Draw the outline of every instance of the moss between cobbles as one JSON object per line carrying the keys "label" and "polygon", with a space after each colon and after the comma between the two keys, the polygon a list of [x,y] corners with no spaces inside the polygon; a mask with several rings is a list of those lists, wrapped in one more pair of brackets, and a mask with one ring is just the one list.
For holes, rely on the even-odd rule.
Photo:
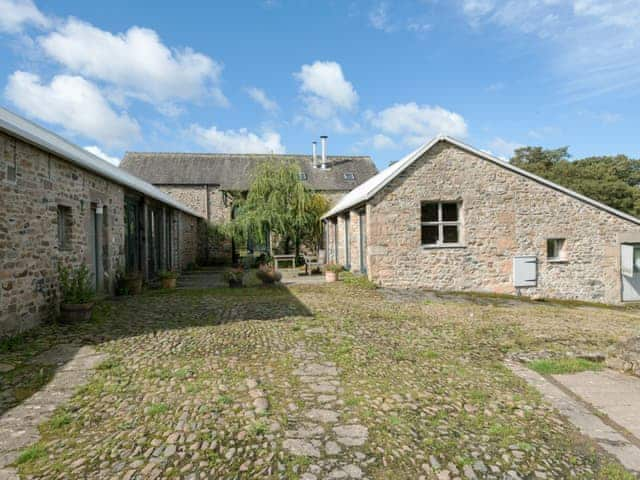
{"label": "moss between cobbles", "polygon": [[[375,479],[432,476],[440,469],[471,467],[482,478],[482,468],[515,471],[524,478],[542,470],[549,478],[632,479],[610,457],[581,436],[523,382],[501,364],[506,352],[525,349],[557,350],[599,349],[638,330],[640,319],[629,312],[607,309],[589,309],[523,303],[517,307],[438,302],[384,300],[383,291],[342,282],[337,285],[183,291],[158,291],[97,306],[95,321],[72,328],[52,324],[30,333],[0,354],[0,362],[9,359],[20,368],[34,355],[57,343],[93,343],[110,356],[85,386],[42,429],[42,440],[20,457],[19,473],[37,476],[107,478],[147,467],[149,454],[161,460],[156,465],[166,477],[178,477],[197,472],[218,478],[235,478],[243,464],[243,478],[298,478],[311,467],[312,459],[291,456],[281,449],[291,405],[300,409],[305,405],[297,393],[302,387],[293,372],[299,361],[290,354],[299,341],[337,363],[342,389],[341,422],[355,421],[369,428],[369,439],[360,452],[375,461],[367,467],[366,476]],[[266,416],[255,415],[245,380],[256,379],[270,402]],[[182,455],[163,456],[171,435]],[[320,327],[324,333],[308,335],[306,330]]]}

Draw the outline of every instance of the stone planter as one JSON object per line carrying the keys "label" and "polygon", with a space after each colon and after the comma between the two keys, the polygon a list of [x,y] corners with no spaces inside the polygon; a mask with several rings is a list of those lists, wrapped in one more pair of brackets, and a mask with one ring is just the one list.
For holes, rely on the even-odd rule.
{"label": "stone planter", "polygon": [[228,281],[230,289],[231,288],[242,288],[243,286],[243,282],[242,280],[230,279]]}
{"label": "stone planter", "polygon": [[135,277],[125,277],[124,283],[127,290],[130,295],[139,295],[142,291],[142,277],[137,276]]}
{"label": "stone planter", "polygon": [[165,289],[172,289],[176,288],[177,278],[162,278],[161,280],[162,288]]}
{"label": "stone planter", "polygon": [[60,320],[66,323],[73,323],[85,321],[90,321],[94,304],[95,303],[88,303],[84,304],[60,304]]}
{"label": "stone planter", "polygon": [[328,283],[332,283],[337,281],[338,279],[338,273],[336,272],[330,271],[326,271],[325,274],[325,281]]}

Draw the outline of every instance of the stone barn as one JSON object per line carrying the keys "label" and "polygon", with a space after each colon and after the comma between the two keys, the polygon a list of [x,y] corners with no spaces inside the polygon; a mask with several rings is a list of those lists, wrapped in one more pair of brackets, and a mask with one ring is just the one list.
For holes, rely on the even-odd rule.
{"label": "stone barn", "polygon": [[356,272],[366,273],[371,280],[382,286],[403,288],[418,287],[437,290],[493,292],[530,296],[614,303],[640,300],[640,220],[515,167],[510,164],[449,137],[439,137],[424,145],[350,192],[325,215],[327,261],[339,263]]}
{"label": "stone barn", "polygon": [[0,336],[26,330],[55,315],[59,302],[58,265],[78,266],[83,263],[89,268],[93,285],[99,295],[113,293],[118,272],[137,272],[146,280],[153,280],[161,269],[180,270],[197,261],[205,220],[197,213],[160,190],[45,129],[5,109],[0,108]]}
{"label": "stone barn", "polygon": [[[277,154],[235,154],[219,153],[127,152],[119,167],[145,180],[205,217],[213,225],[219,225],[230,219],[233,211],[233,201],[237,196],[246,194],[252,181],[252,172],[259,163],[267,161],[282,161],[296,163],[300,170],[300,180],[334,204],[347,193],[376,174],[377,170],[370,156],[335,156],[326,154],[326,137],[323,138],[321,155],[311,155]],[[209,243],[208,253],[209,263],[228,263],[236,252],[244,251],[244,246],[234,245],[229,240],[213,238]]]}

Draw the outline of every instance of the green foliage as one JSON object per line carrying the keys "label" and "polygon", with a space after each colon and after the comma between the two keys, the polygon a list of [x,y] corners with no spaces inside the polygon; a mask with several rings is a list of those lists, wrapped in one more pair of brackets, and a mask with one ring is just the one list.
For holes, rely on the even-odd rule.
{"label": "green foliage", "polygon": [[322,231],[321,216],[329,207],[328,201],[322,196],[311,191],[300,179],[300,168],[294,163],[271,160],[259,164],[253,174],[253,179],[246,198],[237,197],[234,201],[234,219],[221,226],[221,232],[241,243],[250,238],[259,243],[266,244],[268,231],[283,239],[289,238],[316,244],[321,240]]}
{"label": "green foliage", "polygon": [[179,274],[178,272],[174,271],[167,271],[163,270],[158,273],[159,278],[164,279],[173,279],[178,278]]}
{"label": "green foliage", "polygon": [[631,159],[623,155],[612,156],[592,157],[571,161],[567,147],[551,150],[544,149],[540,147],[523,147],[515,151],[511,163],[516,166],[561,185],[622,211],[640,217],[640,159]]}
{"label": "green foliage", "polygon": [[357,275],[349,272],[347,272],[342,278],[344,284],[356,286],[362,288],[373,290],[377,289],[378,287],[375,283],[369,280],[366,275],[361,274]]}
{"label": "green foliage", "polygon": [[18,457],[15,462],[16,465],[19,465],[34,461],[47,455],[47,453],[43,446],[36,444],[22,451]]}
{"label": "green foliage", "polygon": [[86,265],[83,264],[76,268],[70,268],[66,266],[60,265],[58,269],[59,274],[60,286],[62,297],[62,303],[67,304],[82,304],[91,302],[95,296],[95,291],[90,280],[90,273]]}
{"label": "green foliage", "polygon": [[560,374],[576,373],[584,371],[598,371],[604,368],[603,364],[579,358],[561,358],[563,359],[547,360],[539,360],[530,362],[528,365],[531,369],[541,374],[545,374],[549,375]]}
{"label": "green foliage", "polygon": [[326,271],[337,273],[343,272],[344,268],[342,265],[336,263],[327,263],[324,267]]}

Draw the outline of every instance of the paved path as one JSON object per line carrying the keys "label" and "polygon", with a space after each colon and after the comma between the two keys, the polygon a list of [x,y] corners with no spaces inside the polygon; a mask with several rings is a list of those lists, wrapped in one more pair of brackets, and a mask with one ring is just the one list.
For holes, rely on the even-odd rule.
{"label": "paved path", "polygon": [[58,406],[65,402],[71,397],[78,386],[84,383],[94,368],[105,359],[105,355],[99,354],[90,346],[78,347],[71,345],[59,345],[35,358],[33,362],[56,364],[60,358],[65,358],[70,348],[78,349],[74,356],[58,370],[49,384],[19,405],[0,416],[0,480],[18,479],[15,470],[6,466],[16,460],[21,450],[38,440],[39,436],[38,425],[47,420]]}
{"label": "paved path", "polygon": [[[618,429],[615,425],[605,422],[595,414],[589,406],[573,397],[551,381],[523,365],[514,361],[508,361],[507,366],[517,375],[539,390],[548,401],[574,424],[582,433],[596,441],[602,448],[615,456],[628,469],[638,474],[640,473],[640,447],[624,432]],[[615,393],[624,390],[624,394],[640,395],[640,391],[629,386],[628,382],[621,382],[612,371],[612,375],[605,375],[601,373],[603,381],[607,382],[612,389],[614,399],[603,400],[603,388],[581,384],[577,375],[564,375],[554,377],[562,385],[572,385],[584,394],[586,400],[598,400],[612,413],[616,414],[619,420],[638,418],[638,407],[640,403],[635,404],[635,413],[630,411],[634,408]],[[616,398],[620,404],[627,403],[626,407],[611,407]],[[588,376],[592,380],[596,379],[592,376]],[[637,395],[636,400],[640,399]]]}
{"label": "paved path", "polygon": [[640,379],[611,370],[596,372],[587,371],[575,374],[557,375],[552,377],[563,386],[597,409],[605,414],[614,422],[626,430],[634,437],[640,447]]}
{"label": "paved path", "polygon": [[[319,478],[342,479],[363,479],[365,466],[375,460],[358,450],[368,439],[368,429],[359,423],[341,423],[341,409],[344,403],[340,396],[342,390],[335,363],[324,361],[319,354],[309,349],[305,342],[300,342],[295,347],[293,355],[297,362],[294,374],[301,383],[300,397],[302,408],[292,401],[289,405],[288,425],[293,426],[286,432],[283,447],[292,454],[307,458],[312,464],[301,480],[315,480]],[[326,332],[321,328],[307,330],[307,335],[321,335]]]}

